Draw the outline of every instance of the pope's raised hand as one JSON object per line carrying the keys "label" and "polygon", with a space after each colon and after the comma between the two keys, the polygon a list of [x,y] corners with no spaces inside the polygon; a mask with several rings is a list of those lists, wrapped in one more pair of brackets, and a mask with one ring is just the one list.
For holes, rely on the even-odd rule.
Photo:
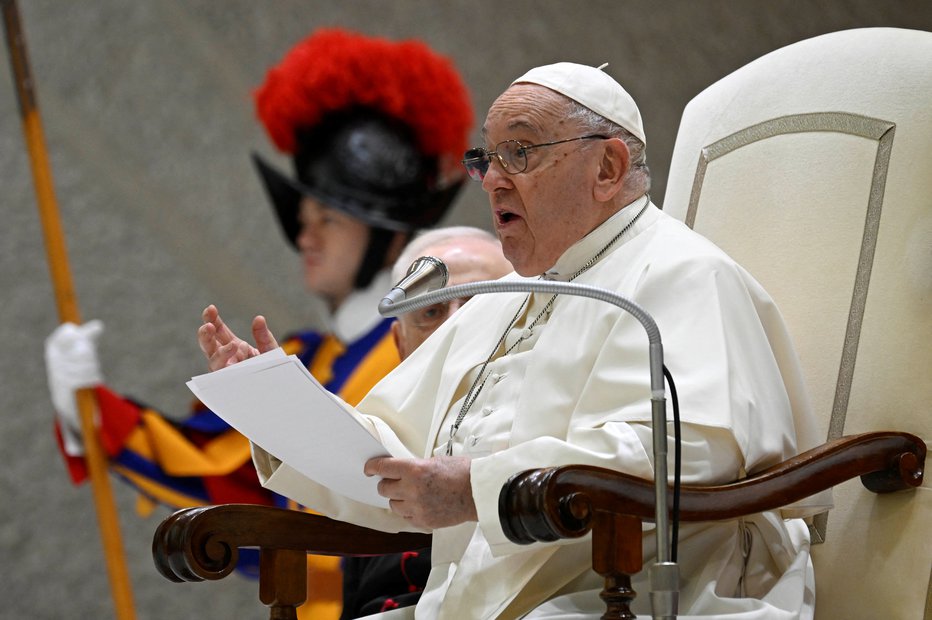
{"label": "pope's raised hand", "polygon": [[278,344],[274,336],[268,327],[265,318],[260,315],[254,318],[252,324],[252,333],[255,346],[237,336],[225,323],[214,305],[209,305],[202,313],[203,323],[198,330],[198,339],[199,345],[207,360],[209,370],[214,371],[276,348]]}

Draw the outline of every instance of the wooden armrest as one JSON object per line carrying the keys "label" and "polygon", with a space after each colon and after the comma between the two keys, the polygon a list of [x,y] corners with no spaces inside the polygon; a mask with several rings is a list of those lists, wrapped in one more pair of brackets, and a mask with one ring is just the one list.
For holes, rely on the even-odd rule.
{"label": "wooden armrest", "polygon": [[[571,465],[560,467],[529,470],[515,475],[504,486],[499,497],[499,514],[504,532],[511,541],[520,544],[580,537],[592,532],[592,567],[606,582],[600,595],[606,604],[606,620],[635,618],[629,607],[636,595],[631,585],[631,577],[642,569],[642,522],[655,520],[655,487],[653,482],[603,468]],[[922,483],[926,446],[918,437],[905,433],[877,432],[840,438],[797,456],[746,479],[719,486],[682,486],[680,497],[680,521],[711,521],[732,519],[788,505],[858,476],[869,490],[882,493],[917,487]],[[668,488],[668,505],[672,506],[672,488]]]}
{"label": "wooden armrest", "polygon": [[164,520],[157,529],[153,541],[153,555],[157,569],[167,579],[177,582],[187,581],[220,580],[236,568],[239,547],[258,547],[260,551],[259,582],[259,598],[270,610],[270,620],[297,620],[296,608],[305,602],[307,595],[307,554],[350,556],[365,556],[408,551],[431,546],[430,534],[406,533],[387,533],[333,520],[320,515],[274,507],[243,504],[227,504],[179,510]]}
{"label": "wooden armrest", "polygon": [[[895,432],[873,432],[839,438],[808,451],[748,478],[729,484],[713,486],[682,486],[680,497],[680,521],[711,521],[732,519],[788,505],[860,475],[865,487],[878,494],[921,486],[926,447],[921,439],[911,434]],[[593,512],[601,511],[626,515],[649,521],[654,520],[655,500],[653,482],[603,468],[571,465],[525,471],[512,477],[500,493],[499,511],[504,530],[509,539],[520,544],[584,536],[590,530]],[[672,488],[668,488],[670,500],[672,506]]]}
{"label": "wooden armrest", "polygon": [[179,510],[164,520],[157,529],[153,541],[153,554],[158,571],[168,579],[177,582],[222,579],[236,567],[238,547],[256,547],[263,549],[292,550],[321,555],[364,556],[406,551],[430,546],[431,535],[414,533],[387,533],[333,520],[320,515],[274,507],[243,504],[228,504]]}

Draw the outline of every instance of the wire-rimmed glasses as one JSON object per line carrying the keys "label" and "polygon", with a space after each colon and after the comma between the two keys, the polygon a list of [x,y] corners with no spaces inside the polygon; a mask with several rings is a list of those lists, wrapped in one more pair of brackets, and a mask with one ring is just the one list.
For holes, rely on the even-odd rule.
{"label": "wire-rimmed glasses", "polygon": [[527,152],[533,149],[586,139],[607,139],[607,136],[599,134],[592,134],[583,136],[539,144],[524,144],[514,139],[502,141],[496,145],[494,151],[489,151],[481,147],[472,148],[465,152],[462,162],[466,169],[471,179],[480,182],[484,179],[490,165],[493,156],[497,159],[506,173],[517,174],[525,171],[528,165]]}

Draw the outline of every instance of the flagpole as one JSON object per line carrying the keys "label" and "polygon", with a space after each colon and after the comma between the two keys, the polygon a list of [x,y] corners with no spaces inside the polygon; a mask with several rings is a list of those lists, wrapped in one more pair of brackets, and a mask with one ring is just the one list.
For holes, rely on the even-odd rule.
{"label": "flagpole", "polygon": [[[33,179],[44,236],[47,256],[60,322],[71,322],[79,325],[81,321],[68,263],[65,241],[58,212],[40,117],[16,0],[1,0],[4,25]],[[118,620],[133,620],[135,616],[132,594],[126,566],[115,503],[108,475],[107,460],[96,430],[94,419],[97,404],[93,390],[86,388],[77,391],[76,396],[87,465],[91,482],[116,614]]]}

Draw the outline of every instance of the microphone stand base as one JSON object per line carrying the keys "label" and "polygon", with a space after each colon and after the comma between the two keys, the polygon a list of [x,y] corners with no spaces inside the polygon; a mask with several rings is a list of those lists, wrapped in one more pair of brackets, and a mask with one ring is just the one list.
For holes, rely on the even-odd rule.
{"label": "microphone stand base", "polygon": [[652,615],[653,620],[673,620],[677,617],[678,607],[678,565],[673,562],[657,562],[649,568],[649,577],[651,589],[650,596]]}

